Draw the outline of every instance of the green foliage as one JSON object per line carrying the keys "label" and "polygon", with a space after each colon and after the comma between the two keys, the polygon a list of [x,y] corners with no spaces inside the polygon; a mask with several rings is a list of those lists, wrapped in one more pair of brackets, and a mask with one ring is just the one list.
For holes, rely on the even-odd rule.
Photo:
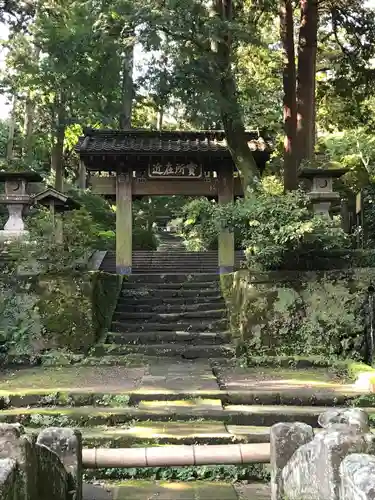
{"label": "green foliage", "polygon": [[264,466],[260,464],[254,464],[246,466],[199,466],[177,467],[159,467],[116,469],[117,468],[101,469],[91,472],[86,472],[85,477],[90,479],[98,477],[102,478],[119,479],[147,479],[173,481],[190,481],[205,480],[218,481],[222,480],[233,481],[244,481],[252,479],[265,480],[269,480],[269,474]]}
{"label": "green foliage", "polygon": [[237,247],[245,248],[249,268],[264,270],[286,268],[290,263],[318,252],[348,248],[350,240],[340,227],[339,221],[312,213],[308,196],[301,191],[283,193],[279,182],[273,176],[263,179],[262,187],[250,197],[225,205],[219,205],[204,198],[192,201],[181,210],[180,232],[191,247],[208,248],[214,244],[220,231],[226,228],[234,232]]}

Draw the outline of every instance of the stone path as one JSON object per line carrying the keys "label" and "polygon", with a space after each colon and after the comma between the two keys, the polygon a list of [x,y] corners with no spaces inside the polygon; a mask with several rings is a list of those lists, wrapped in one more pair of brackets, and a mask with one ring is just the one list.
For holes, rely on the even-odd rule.
{"label": "stone path", "polygon": [[270,496],[270,490],[268,486],[260,483],[248,484],[241,484],[234,486],[230,484],[217,482],[190,482],[188,483],[178,482],[134,481],[130,481],[120,486],[98,486],[86,484],[84,488],[84,500],[269,500]]}

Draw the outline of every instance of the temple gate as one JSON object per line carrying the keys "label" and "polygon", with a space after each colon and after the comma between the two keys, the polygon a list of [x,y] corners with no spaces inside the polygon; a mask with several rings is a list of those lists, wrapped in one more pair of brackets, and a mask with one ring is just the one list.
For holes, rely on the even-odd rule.
{"label": "temple gate", "polygon": [[[241,183],[225,141],[225,133],[218,131],[192,132],[133,130],[128,131],[98,130],[88,129],[80,140],[76,149],[80,156],[80,187],[84,188],[90,186],[94,193],[116,199],[116,269],[119,274],[132,274],[132,198],[138,196],[181,195],[213,198],[222,204],[230,203],[236,197],[243,195]],[[219,236],[218,247],[218,266],[220,273],[232,272],[234,264],[234,241],[233,234],[224,230]],[[248,142],[260,171],[263,171],[270,155],[267,143],[261,134],[256,132],[248,132]]]}

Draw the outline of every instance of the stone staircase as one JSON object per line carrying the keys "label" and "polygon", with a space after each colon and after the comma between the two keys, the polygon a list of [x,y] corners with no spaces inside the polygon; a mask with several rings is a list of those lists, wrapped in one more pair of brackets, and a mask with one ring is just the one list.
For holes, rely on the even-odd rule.
{"label": "stone staircase", "polygon": [[215,274],[175,274],[171,275],[146,274],[142,275],[133,275],[124,280],[121,292],[113,318],[112,327],[107,343],[112,344],[111,352],[118,354],[142,354],[148,356],[170,356],[183,359],[212,358],[227,358],[233,356],[233,348],[230,342],[230,336],[226,306],[220,290],[219,276]]}
{"label": "stone staircase", "polygon": [[[189,274],[197,273],[208,274],[218,273],[218,252],[214,250],[199,252],[190,252],[177,248],[172,248],[168,251],[164,250],[162,251],[142,250],[134,251],[132,258],[132,272],[135,274],[173,274],[177,272]],[[114,251],[108,251],[105,256],[100,267],[101,271],[109,273],[116,273],[116,257]],[[235,269],[241,269],[244,258],[243,251],[236,251],[235,256]]]}

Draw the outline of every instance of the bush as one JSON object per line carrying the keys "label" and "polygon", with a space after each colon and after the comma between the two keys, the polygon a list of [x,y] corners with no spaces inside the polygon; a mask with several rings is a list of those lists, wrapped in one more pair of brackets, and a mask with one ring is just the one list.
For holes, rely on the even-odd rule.
{"label": "bush", "polygon": [[327,252],[349,248],[350,240],[341,228],[338,219],[332,219],[323,215],[317,215],[312,212],[310,200],[303,191],[295,191],[284,194],[280,183],[274,176],[263,178],[261,187],[250,197],[222,206],[204,199],[198,199],[186,205],[181,212],[181,219],[179,224],[180,232],[186,240],[199,249],[208,249],[213,245],[222,229],[228,229],[234,233],[236,246],[245,249],[249,267],[262,270],[271,270],[283,268],[292,262],[318,252]]}

